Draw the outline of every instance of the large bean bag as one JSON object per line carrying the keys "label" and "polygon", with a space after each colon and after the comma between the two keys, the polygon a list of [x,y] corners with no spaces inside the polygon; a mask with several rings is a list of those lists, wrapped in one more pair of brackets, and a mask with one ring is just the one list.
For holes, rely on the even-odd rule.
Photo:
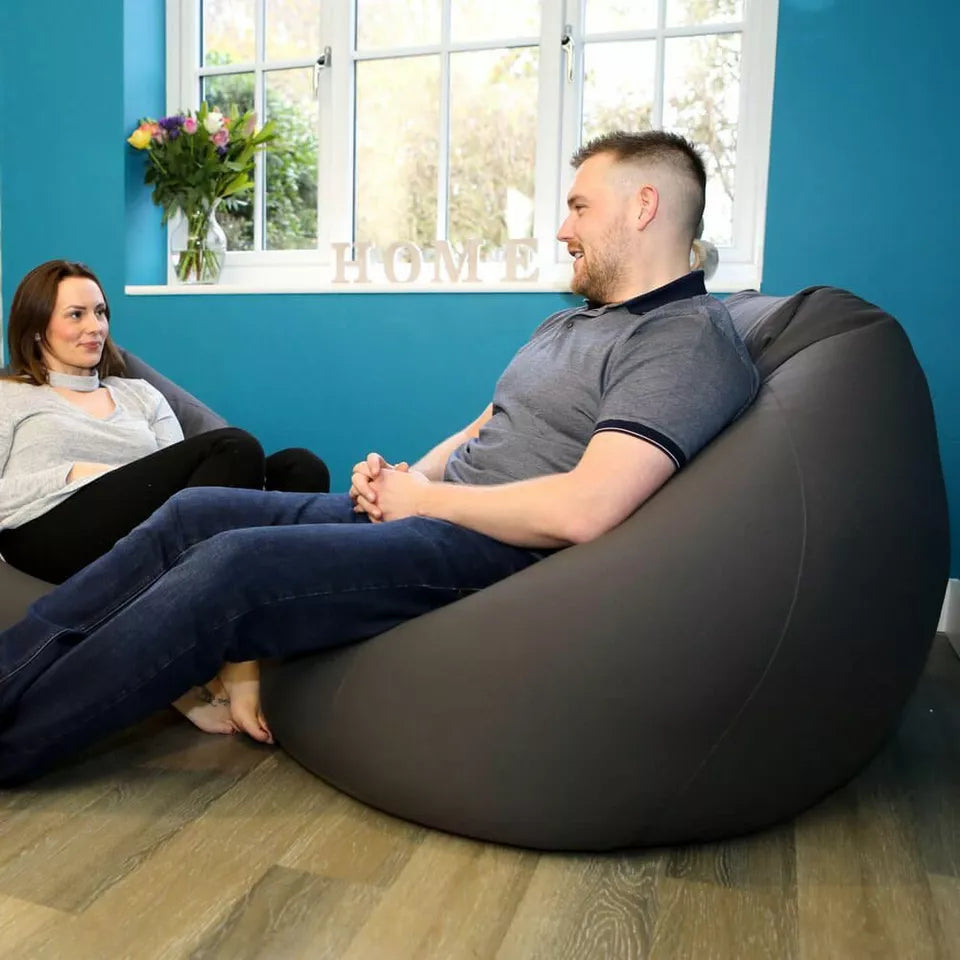
{"label": "large bean bag", "polygon": [[501,583],[363,643],[285,662],[264,673],[264,696],[269,724],[285,750],[321,778],[370,805],[419,823],[482,839],[547,849],[593,850],[718,838],[756,829],[797,813],[855,774],[890,732],[923,666],[935,630],[949,567],[945,493],[928,387],[904,331],[890,315],[842,290],[815,287],[783,301],[748,293],[730,298],[731,311],[761,371],[762,387],[754,405],[624,524],[593,542],[564,550]]}

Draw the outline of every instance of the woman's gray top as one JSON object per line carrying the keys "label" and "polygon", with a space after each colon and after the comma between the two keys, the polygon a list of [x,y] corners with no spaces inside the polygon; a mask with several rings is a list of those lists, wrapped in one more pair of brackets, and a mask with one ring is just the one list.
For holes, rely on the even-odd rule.
{"label": "woman's gray top", "polygon": [[184,439],[180,424],[163,395],[144,380],[110,377],[102,381],[116,404],[114,412],[100,420],[61,396],[50,387],[0,379],[0,529],[15,528],[42,515],[96,477],[89,477],[68,483],[66,478],[75,462],[84,461],[121,466]]}

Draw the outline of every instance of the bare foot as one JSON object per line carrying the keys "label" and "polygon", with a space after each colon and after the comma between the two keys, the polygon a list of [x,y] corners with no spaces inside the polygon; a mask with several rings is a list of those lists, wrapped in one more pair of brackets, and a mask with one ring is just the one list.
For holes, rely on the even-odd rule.
{"label": "bare foot", "polygon": [[200,729],[208,733],[225,734],[235,734],[238,729],[231,716],[230,703],[223,685],[217,677],[202,687],[194,687],[174,702],[173,706],[189,720]]}
{"label": "bare foot", "polygon": [[260,708],[260,694],[259,665],[256,660],[237,663],[225,663],[221,669],[219,676],[229,697],[231,717],[236,726],[254,739],[261,742],[272,743],[273,739]]}

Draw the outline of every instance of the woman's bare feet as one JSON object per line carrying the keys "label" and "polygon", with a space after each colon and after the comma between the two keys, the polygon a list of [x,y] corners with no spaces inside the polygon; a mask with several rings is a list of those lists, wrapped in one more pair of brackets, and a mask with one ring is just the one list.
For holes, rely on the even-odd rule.
{"label": "woman's bare feet", "polygon": [[225,734],[235,734],[238,728],[231,716],[230,702],[220,678],[216,677],[202,687],[194,687],[174,702],[173,706],[190,721],[200,729],[208,733]]}
{"label": "woman's bare feet", "polygon": [[230,714],[235,725],[254,739],[263,742],[272,743],[273,739],[260,708],[260,694],[259,665],[256,660],[236,663],[224,663],[219,675],[230,701]]}

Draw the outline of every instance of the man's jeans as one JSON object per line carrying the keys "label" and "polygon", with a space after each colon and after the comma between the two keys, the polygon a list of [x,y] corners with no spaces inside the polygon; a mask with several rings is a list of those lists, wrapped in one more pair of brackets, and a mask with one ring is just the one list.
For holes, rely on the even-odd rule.
{"label": "man's jeans", "polygon": [[419,517],[379,524],[353,512],[348,496],[195,488],[180,492],[100,559],[33,604],[24,620],[0,635],[0,783],[13,783],[39,774],[59,758],[101,736],[139,720],[216,674],[222,663],[289,655],[367,638],[521,570],[539,558],[537,552],[512,546],[444,521]]}

